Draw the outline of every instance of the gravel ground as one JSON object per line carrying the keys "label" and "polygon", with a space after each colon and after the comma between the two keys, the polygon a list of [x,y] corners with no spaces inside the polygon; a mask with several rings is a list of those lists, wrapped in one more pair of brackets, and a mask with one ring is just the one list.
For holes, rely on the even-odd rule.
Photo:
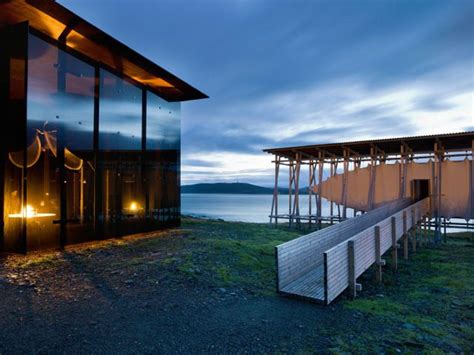
{"label": "gravel ground", "polygon": [[[214,245],[213,234],[220,241],[240,242],[238,236],[261,230],[267,236],[270,230],[264,225],[188,220],[184,221],[183,228],[159,233],[152,236],[128,238],[78,246],[62,252],[26,256],[7,256],[0,260],[0,354],[21,353],[247,353],[344,352],[392,352],[441,350],[446,351],[472,351],[474,323],[472,293],[462,293],[450,289],[433,294],[433,299],[455,294],[457,305],[447,305],[453,316],[449,322],[457,322],[471,330],[453,330],[445,340],[435,332],[426,331],[409,313],[401,321],[381,304],[374,308],[340,299],[328,307],[281,297],[273,292],[273,256],[264,245],[259,252],[255,244],[243,244],[243,254],[236,253],[233,246]],[[360,303],[369,300],[386,302],[387,287],[371,286],[372,280],[369,274],[363,281],[369,287],[363,292]],[[293,238],[296,232],[272,230],[269,237],[277,243]],[[389,278],[389,288],[401,286]],[[254,260],[246,258],[256,252]]]}

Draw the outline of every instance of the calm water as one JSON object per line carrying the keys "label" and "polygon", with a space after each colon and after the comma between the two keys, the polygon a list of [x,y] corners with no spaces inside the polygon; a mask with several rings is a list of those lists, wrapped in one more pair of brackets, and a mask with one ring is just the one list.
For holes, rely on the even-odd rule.
{"label": "calm water", "polygon": [[[272,195],[234,194],[181,194],[182,214],[197,217],[202,217],[214,219],[222,219],[226,221],[235,221],[261,223],[265,223],[269,222],[269,216],[271,209],[272,199]],[[279,195],[279,214],[288,214],[288,195]],[[308,195],[300,195],[300,215],[308,215]],[[322,204],[323,209],[322,216],[330,216],[330,203],[323,199]],[[462,229],[452,229],[448,228],[447,232],[454,232],[465,231]],[[352,218],[353,214],[353,209],[348,209],[347,216]],[[313,215],[316,210],[313,196]],[[453,221],[464,222],[463,220],[453,219]],[[334,214],[337,215],[337,210],[334,206]]]}
{"label": "calm water", "polygon": [[[182,204],[182,214],[198,217],[205,217],[215,219],[219,218],[228,221],[235,221],[265,223],[269,221],[268,217],[271,211],[272,195],[234,194],[181,194]],[[288,213],[288,196],[283,195],[279,195],[279,214]],[[300,215],[308,214],[308,195],[300,195]],[[329,203],[323,200],[323,215],[329,215]],[[315,205],[313,199],[313,213],[315,213]],[[351,211],[347,216],[352,216]]]}

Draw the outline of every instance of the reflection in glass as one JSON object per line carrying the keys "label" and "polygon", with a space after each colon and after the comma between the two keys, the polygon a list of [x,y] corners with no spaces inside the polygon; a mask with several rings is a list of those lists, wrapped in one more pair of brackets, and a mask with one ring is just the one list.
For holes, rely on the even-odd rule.
{"label": "reflection in glass", "polygon": [[148,150],[180,150],[180,102],[169,102],[152,93],[147,92],[147,126],[146,130],[147,134],[146,141],[146,146]]}
{"label": "reflection in glass", "polygon": [[101,151],[112,150],[141,150],[142,125],[142,90],[125,80],[103,69],[100,72],[100,108],[99,131],[99,148]]}
{"label": "reflection in glass", "polygon": [[180,150],[180,103],[168,102],[154,94],[147,92],[147,115],[146,160],[145,171],[147,191],[147,217],[151,228],[163,225],[174,225],[179,221],[180,209],[180,200],[179,189],[180,181],[179,172]]}
{"label": "reflection in glass", "polygon": [[[22,205],[22,209],[16,215],[26,220],[28,250],[59,246],[60,222],[66,225],[67,242],[71,243],[77,240],[93,239],[93,187],[94,178],[93,153],[94,68],[65,52],[33,35],[29,35],[27,118],[27,159],[26,163],[27,191],[26,201]],[[61,185],[64,185],[65,203],[65,215],[61,215],[61,200],[60,195]],[[16,152],[11,152],[9,156],[12,163],[16,165]]]}

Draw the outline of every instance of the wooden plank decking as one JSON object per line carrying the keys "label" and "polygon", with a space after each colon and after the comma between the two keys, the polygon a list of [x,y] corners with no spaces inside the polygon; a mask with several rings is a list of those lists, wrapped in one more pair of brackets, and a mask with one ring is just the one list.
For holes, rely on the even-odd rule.
{"label": "wooden plank decking", "polygon": [[[423,220],[429,211],[429,198],[412,204],[409,200],[398,200],[371,211],[365,214],[287,242],[276,247],[277,277],[277,290],[283,294],[303,298],[328,304],[338,296],[347,286],[356,289],[355,279],[359,276],[373,264],[377,262],[380,267],[383,263],[381,259],[382,254],[392,247],[394,234],[396,240],[403,237],[408,238],[407,233],[417,228],[418,223]],[[348,244],[352,245],[352,259],[348,254]],[[381,280],[381,267],[378,274]],[[407,219],[407,214],[413,218]],[[416,245],[416,231],[414,236]],[[350,276],[352,270],[352,279]]]}
{"label": "wooden plank decking", "polygon": [[324,266],[325,265],[321,264],[281,289],[280,292],[285,294],[297,296],[323,302],[325,301],[324,274]]}

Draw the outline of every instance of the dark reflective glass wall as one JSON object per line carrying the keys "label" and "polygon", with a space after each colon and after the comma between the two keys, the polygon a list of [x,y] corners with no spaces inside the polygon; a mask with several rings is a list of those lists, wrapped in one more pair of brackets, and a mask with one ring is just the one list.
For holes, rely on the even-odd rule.
{"label": "dark reflective glass wall", "polygon": [[101,69],[100,74],[100,106],[99,129],[99,149],[102,151],[116,151],[120,150],[125,151],[141,150],[142,124],[142,90],[129,82],[113,74],[106,70]]}
{"label": "dark reflective glass wall", "polygon": [[[2,144],[3,168],[3,187],[4,250],[19,251],[61,247],[66,244],[143,232],[179,224],[180,210],[180,104],[167,102],[159,97],[104,69],[89,63],[28,32],[25,25],[24,50],[23,73],[13,66],[17,79],[9,81],[22,90],[15,80],[27,86],[18,102],[25,107],[14,122],[23,122],[11,133],[21,138]],[[9,106],[14,101],[10,97]]]}
{"label": "dark reflective glass wall", "polygon": [[[95,77],[94,68],[52,45],[30,34],[29,39],[27,117],[27,199],[26,204],[28,249],[55,247],[59,245],[60,224],[65,227],[65,241],[70,243],[80,239],[93,239],[93,214],[94,188],[93,143],[94,91]],[[64,206],[62,212],[61,202]]]}
{"label": "dark reflective glass wall", "polygon": [[151,226],[155,227],[161,224],[173,225],[179,221],[180,209],[180,191],[179,187],[180,183],[179,165],[180,157],[180,103],[167,102],[158,96],[148,92],[147,94],[146,147],[146,164],[144,169],[147,183],[147,214]]}
{"label": "dark reflective glass wall", "polygon": [[142,167],[142,90],[129,82],[105,70],[100,70],[99,146],[102,183],[102,213],[104,224],[104,229],[106,237],[136,233],[144,223],[145,207],[145,198],[143,190]]}

